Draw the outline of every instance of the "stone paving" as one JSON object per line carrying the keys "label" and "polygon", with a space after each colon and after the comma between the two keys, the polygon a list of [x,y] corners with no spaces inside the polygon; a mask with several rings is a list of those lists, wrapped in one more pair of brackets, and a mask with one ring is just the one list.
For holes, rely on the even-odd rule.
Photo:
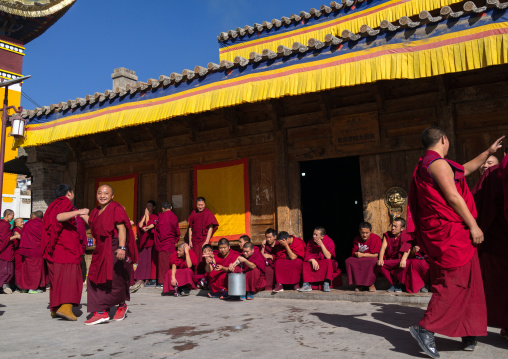
{"label": "stone paving", "polygon": [[[231,302],[199,296],[197,290],[189,297],[161,296],[159,292],[146,288],[132,295],[128,316],[124,321],[88,326],[82,325],[86,317],[86,292],[82,298],[82,304],[75,314],[81,314],[76,323],[49,317],[48,294],[24,294],[0,295],[0,358],[34,357],[39,358],[169,358],[308,358],[312,356],[323,358],[425,358],[406,328],[418,322],[424,312],[425,304],[390,303],[307,299],[285,299],[277,295],[257,298],[253,301]],[[474,353],[460,351],[460,339],[437,336],[437,344],[442,358],[508,358],[508,341],[500,336],[497,328],[489,328],[489,335],[480,339],[480,345]]]}

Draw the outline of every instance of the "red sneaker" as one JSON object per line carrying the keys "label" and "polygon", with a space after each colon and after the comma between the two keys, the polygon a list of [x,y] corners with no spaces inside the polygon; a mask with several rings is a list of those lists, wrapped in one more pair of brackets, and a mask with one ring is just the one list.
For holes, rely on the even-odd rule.
{"label": "red sneaker", "polygon": [[101,313],[95,312],[91,318],[84,322],[85,325],[93,325],[108,322],[109,320],[109,314],[106,312]]}
{"label": "red sneaker", "polygon": [[128,308],[126,304],[124,304],[119,306],[113,318],[114,321],[120,321],[124,319],[125,319],[127,310]]}
{"label": "red sneaker", "polygon": [[273,292],[280,292],[284,291],[283,286],[282,284],[276,284],[275,288],[274,286]]}

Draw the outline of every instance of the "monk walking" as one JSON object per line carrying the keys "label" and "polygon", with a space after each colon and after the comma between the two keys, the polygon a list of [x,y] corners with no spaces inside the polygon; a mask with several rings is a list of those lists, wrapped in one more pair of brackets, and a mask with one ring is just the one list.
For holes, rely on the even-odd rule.
{"label": "monk walking", "polygon": [[29,294],[34,294],[41,293],[45,290],[47,276],[41,249],[41,241],[43,221],[43,211],[36,211],[34,214],[34,218],[29,220],[24,226],[24,229],[20,241],[20,253],[22,257],[20,287],[28,291]]}
{"label": "monk walking", "polygon": [[307,243],[303,266],[303,283],[302,288],[299,289],[300,292],[308,292],[312,291],[311,284],[317,286],[322,286],[322,290],[325,292],[329,292],[331,283],[333,279],[334,267],[334,263],[332,259],[335,258],[335,244],[331,238],[326,235],[326,231],[324,227],[315,227],[313,234],[313,239]]}
{"label": "monk walking", "polygon": [[353,284],[356,285],[355,291],[367,290],[371,292],[375,292],[376,271],[375,271],[382,242],[380,237],[372,232],[372,225],[368,222],[362,222],[359,226],[359,236],[354,239],[352,254],[352,256],[345,261],[349,284]]}
{"label": "monk walking", "polygon": [[[508,274],[508,157],[505,155],[500,165],[496,164],[484,169],[483,175],[473,189],[473,194],[478,212],[478,223],[485,236],[485,240],[479,248],[479,255],[487,307],[487,322],[489,326],[501,328],[501,335],[508,338],[508,287],[500,282],[501,278],[506,279]],[[496,157],[490,156],[488,161]]]}
{"label": "monk walking", "polygon": [[392,231],[383,233],[383,240],[378,259],[378,271],[387,279],[391,286],[387,291],[390,292],[402,292],[402,285],[404,284],[408,266],[408,258],[411,247],[411,243],[412,237],[405,232],[406,222],[403,218],[399,217],[392,220]]}
{"label": "monk walking", "polygon": [[43,217],[41,245],[43,257],[46,261],[50,285],[50,308],[52,317],[60,317],[72,321],[78,320],[72,311],[72,307],[80,305],[83,285],[81,266],[82,257],[84,249],[79,225],[81,218],[89,213],[89,209],[75,209],[72,203],[75,195],[71,187],[65,184],[59,184],[56,189],[56,195],[57,199],[50,204]]}
{"label": "monk walking", "polygon": [[173,291],[175,296],[188,296],[191,289],[196,289],[193,280],[193,267],[198,264],[198,260],[194,252],[192,251],[187,243],[181,243],[178,247],[178,249],[172,253],[169,262],[170,268],[165,275],[163,290],[163,293],[168,293]]}
{"label": "monk walking", "polygon": [[196,208],[191,213],[188,219],[189,231],[189,245],[195,253],[197,258],[202,258],[202,246],[210,243],[210,240],[214,232],[218,229],[219,225],[215,216],[210,210],[206,208],[206,201],[204,197],[198,197],[196,201]]}
{"label": "monk walking", "polygon": [[274,229],[270,228],[265,231],[265,238],[262,243],[261,248],[261,253],[265,259],[265,275],[266,285],[265,290],[272,291],[274,287],[275,276],[274,271],[274,262],[275,264],[274,251],[275,246],[277,243],[277,233]]}
{"label": "monk walking", "polygon": [[125,260],[136,251],[135,241],[130,230],[130,221],[123,206],[113,200],[114,196],[113,188],[108,185],[101,185],[97,191],[97,201],[99,205],[91,211],[89,218],[85,217],[90,227],[92,235],[96,241],[96,247],[94,251],[89,271],[87,283],[87,310],[93,314],[91,318],[85,321],[85,325],[93,325],[110,321],[109,310],[118,304],[118,308],[112,320],[119,321],[125,319],[127,311],[126,301],[130,300],[130,293],[129,289],[132,267],[132,263]]}
{"label": "monk walking", "polygon": [[305,254],[305,242],[300,238],[289,235],[288,232],[282,231],[278,234],[277,239],[278,243],[274,249],[275,255],[275,271],[276,285],[273,290],[273,292],[280,292],[284,290],[282,285],[293,285],[294,290],[300,289],[299,283],[300,283],[302,271],[303,261]]}
{"label": "monk walking", "polygon": [[14,217],[14,211],[7,209],[3,212],[3,217],[0,221],[0,285],[2,288],[4,294],[13,294],[9,284],[14,275],[14,254],[13,239],[10,222]]}
{"label": "monk walking", "polygon": [[483,242],[483,233],[476,223],[476,209],[473,197],[464,177],[477,170],[502,144],[502,138],[498,139],[489,149],[463,166],[445,158],[449,148],[449,141],[444,131],[437,127],[430,127],[423,131],[421,138],[426,152],[417,165],[411,181],[408,205],[408,217],[412,223],[409,230],[413,228],[418,242],[429,258],[436,271],[436,277],[433,281],[431,290],[433,294],[423,318],[418,325],[410,327],[410,332],[425,353],[434,359],[439,357],[434,338],[434,332],[451,337],[461,337],[465,350],[474,350],[477,344],[476,336],[487,336],[487,323],[485,297],[477,252],[475,246]]}
{"label": "monk walking", "polygon": [[156,286],[157,284],[156,277],[152,275],[152,268],[156,259],[157,254],[154,245],[154,239],[155,227],[158,217],[155,213],[156,207],[156,203],[152,200],[147,202],[144,215],[138,224],[141,233],[139,247],[139,262],[136,270],[134,274],[136,281],[134,288],[138,288],[143,284],[146,286]]}

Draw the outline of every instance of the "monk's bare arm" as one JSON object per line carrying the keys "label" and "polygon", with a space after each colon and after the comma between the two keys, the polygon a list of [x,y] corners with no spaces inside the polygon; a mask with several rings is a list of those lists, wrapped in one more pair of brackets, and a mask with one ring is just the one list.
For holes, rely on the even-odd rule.
{"label": "monk's bare arm", "polygon": [[483,242],[483,233],[476,223],[476,221],[469,210],[464,200],[457,190],[454,180],[454,174],[452,169],[446,161],[442,160],[436,160],[429,167],[429,172],[438,185],[447,201],[454,210],[463,220],[470,230],[473,241],[476,244]]}
{"label": "monk's bare arm", "polygon": [[357,257],[359,258],[372,257],[376,257],[376,258],[378,257],[378,253],[373,254],[371,253],[366,253],[356,252],[358,253]]}
{"label": "monk's bare arm", "polygon": [[331,259],[332,257],[331,253],[328,250],[322,241],[320,240],[318,244],[320,245],[321,249],[323,254],[326,259]]}
{"label": "monk's bare arm", "polygon": [[502,141],[505,137],[504,135],[498,139],[485,151],[472,160],[468,162],[463,165],[465,170],[465,176],[467,176],[474,172],[478,170],[483,163],[492,155],[494,155],[497,150],[502,147]]}
{"label": "monk's bare arm", "polygon": [[185,251],[186,259],[186,263],[188,268],[192,268],[192,262],[189,252],[188,248],[190,247],[186,247]]}
{"label": "monk's bare arm", "polygon": [[290,260],[293,260],[297,258],[298,257],[291,249],[289,245],[287,245],[285,249],[286,249],[287,256],[288,256]]}
{"label": "monk's bare arm", "polygon": [[385,237],[386,236],[383,236],[383,240],[382,244],[378,257],[378,264],[379,266],[383,266],[384,264],[384,257],[385,251],[387,247],[387,241]]}
{"label": "monk's bare arm", "polygon": [[192,247],[193,247],[192,240],[192,227],[189,226],[188,230],[189,238],[189,246]]}
{"label": "monk's bare arm", "polygon": [[405,251],[401,259],[400,264],[400,268],[405,268],[407,264],[407,259],[409,255],[410,251],[409,249],[406,253]]}
{"label": "monk's bare arm", "polygon": [[56,218],[58,222],[62,223],[63,222],[67,221],[79,215],[88,215],[89,210],[87,209],[80,209],[75,211],[65,212],[59,213]]}
{"label": "monk's bare arm", "polygon": [[[117,232],[118,230],[119,247],[125,247],[126,243],[127,235],[126,226],[122,223],[118,223],[120,224],[116,224]],[[117,259],[120,260],[126,259],[125,258],[126,251],[119,248],[116,252]]]}

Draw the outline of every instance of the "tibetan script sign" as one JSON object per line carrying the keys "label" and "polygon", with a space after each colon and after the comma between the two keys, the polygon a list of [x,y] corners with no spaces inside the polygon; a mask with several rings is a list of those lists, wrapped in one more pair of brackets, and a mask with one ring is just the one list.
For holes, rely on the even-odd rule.
{"label": "tibetan script sign", "polygon": [[361,150],[367,146],[376,146],[380,144],[378,118],[378,114],[375,110],[374,112],[369,112],[350,115],[340,116],[332,118],[332,127],[333,143],[335,150],[340,152],[349,151]]}

